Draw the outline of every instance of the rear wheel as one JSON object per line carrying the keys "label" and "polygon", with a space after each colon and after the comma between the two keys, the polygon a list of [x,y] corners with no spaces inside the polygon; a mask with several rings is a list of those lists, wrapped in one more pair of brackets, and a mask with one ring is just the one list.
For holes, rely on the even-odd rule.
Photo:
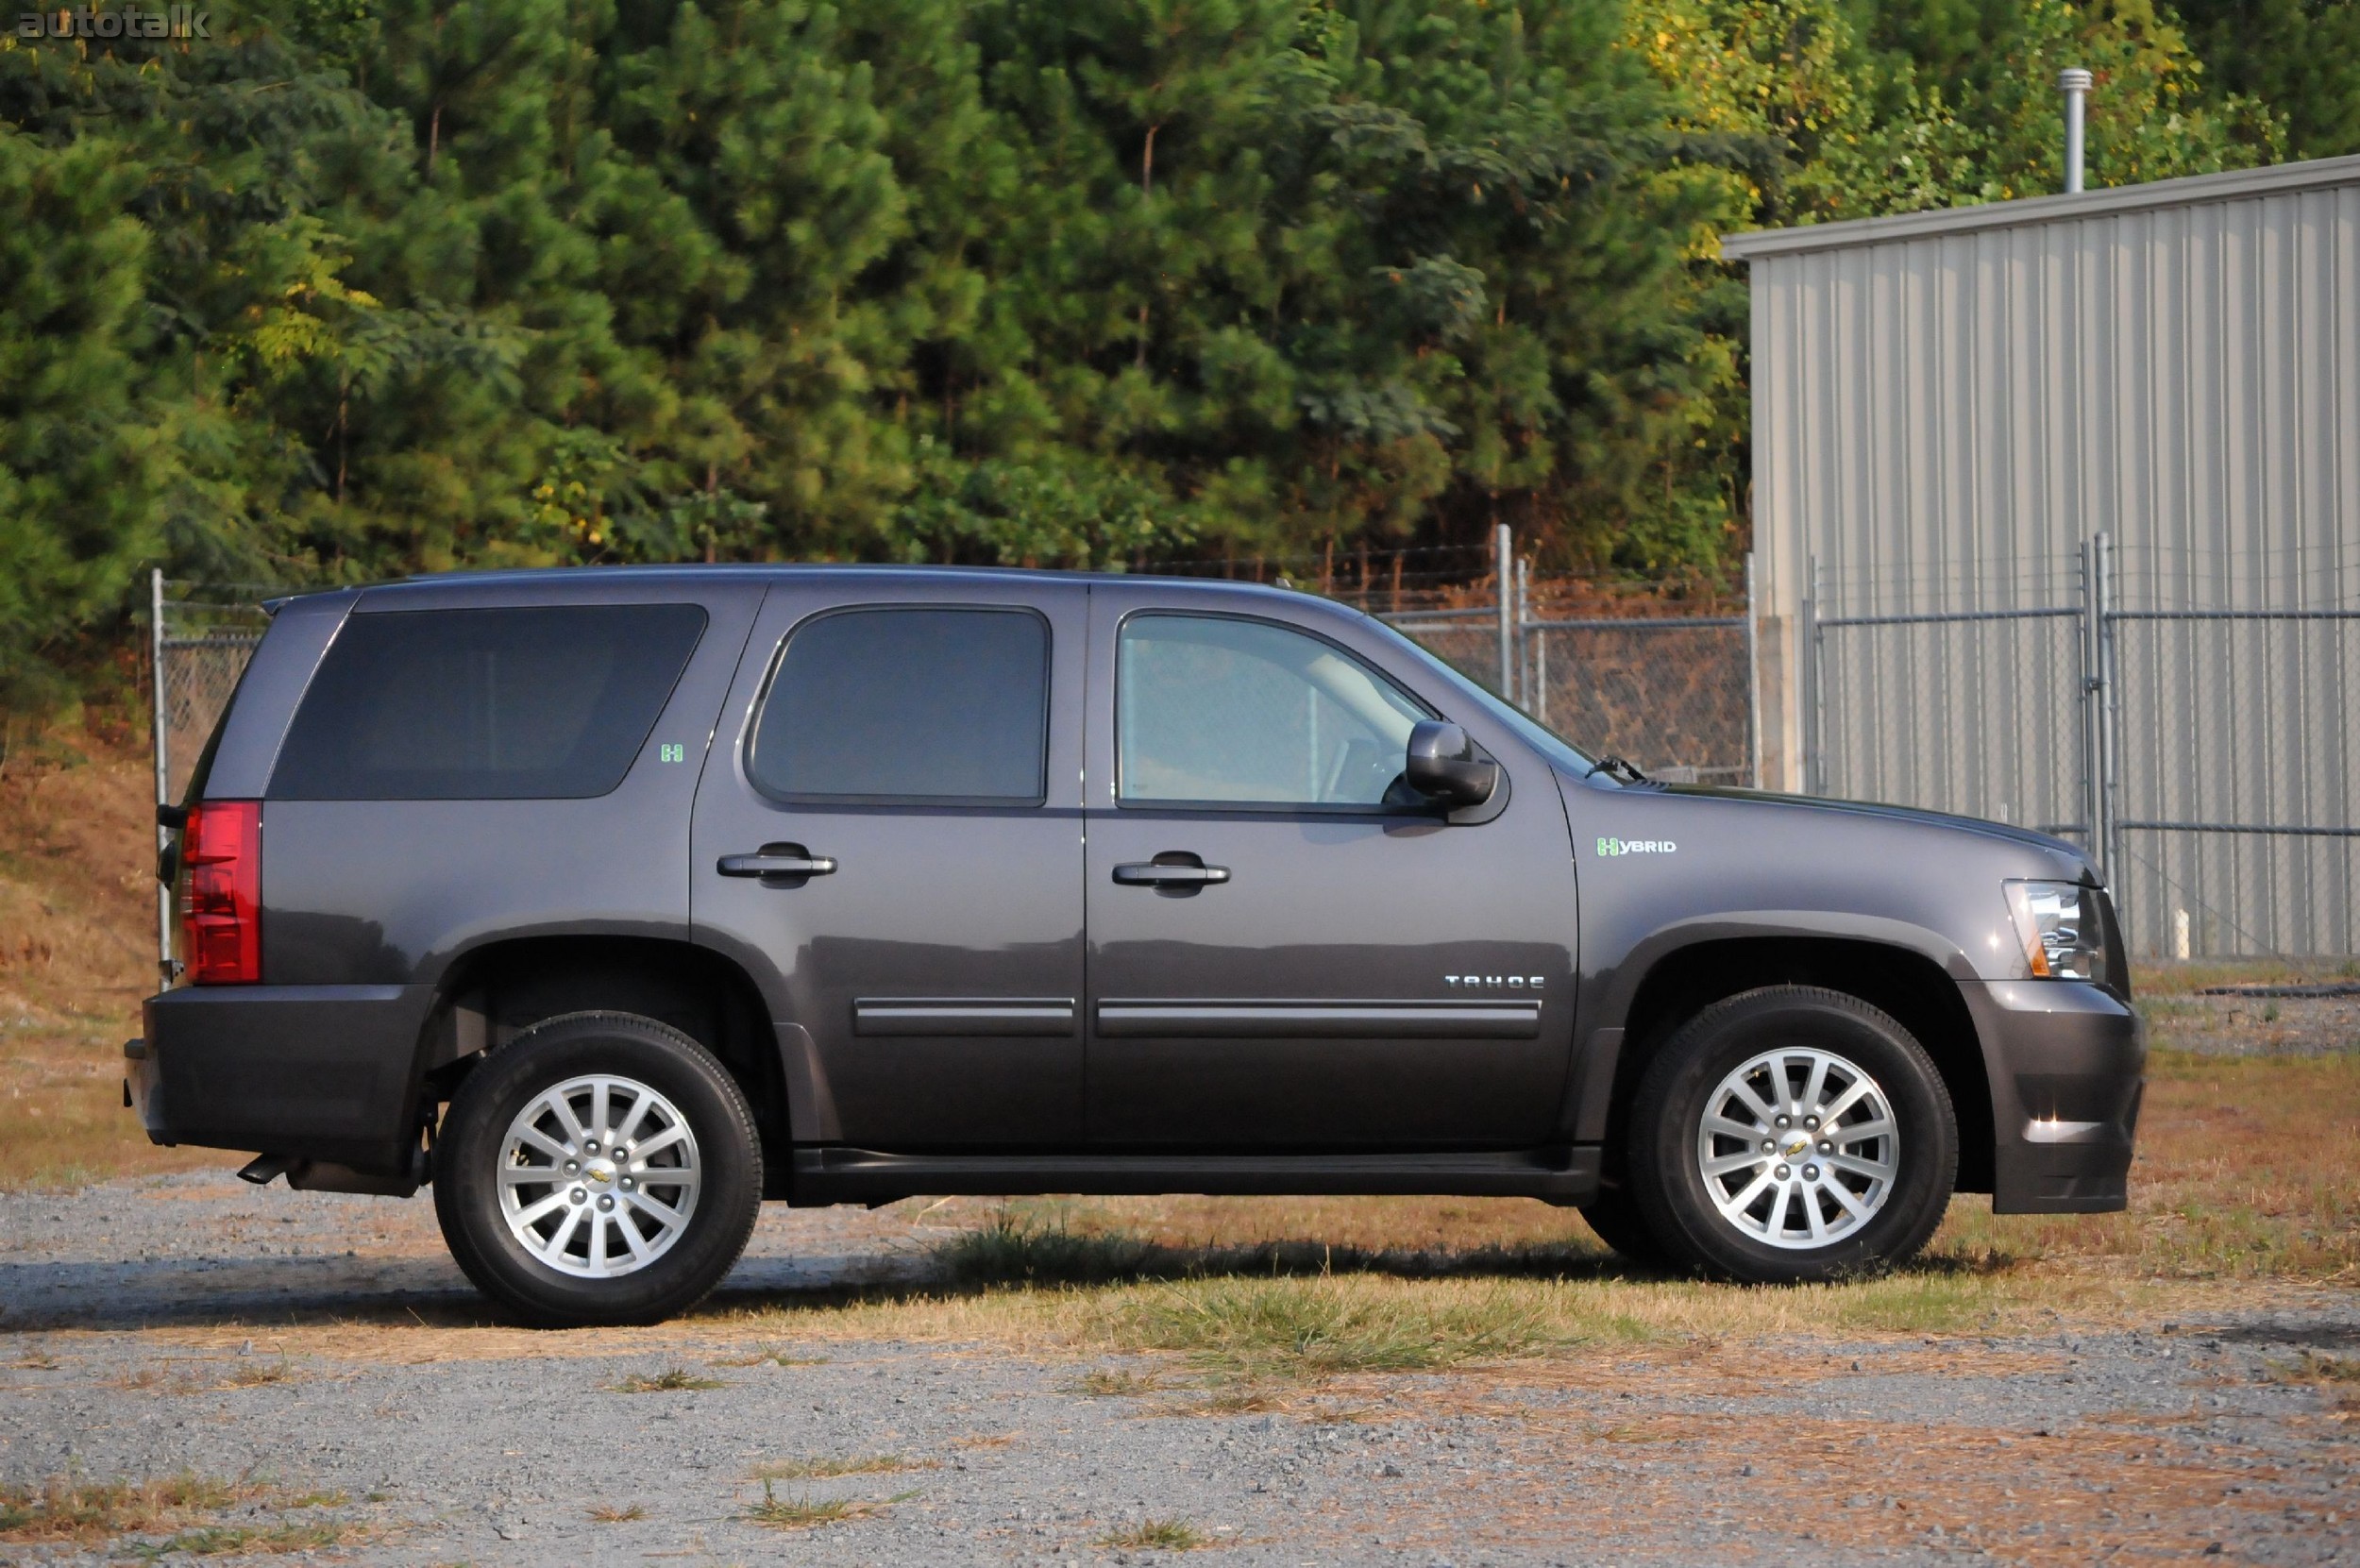
{"label": "rear wheel", "polygon": [[1632,1104],[1631,1190],[1650,1230],[1677,1265],[1758,1284],[1826,1280],[1880,1270],[1914,1255],[1941,1222],[1956,1177],[1957,1132],[1947,1087],[1922,1047],[1896,1020],[1855,997],[1815,988],[1776,986],[1715,1003],[1682,1028],[1652,1064]]}
{"label": "rear wheel", "polygon": [[762,1161],[750,1113],[733,1079],[700,1044],[674,1029],[633,1014],[581,1013],[549,1020],[496,1052],[460,1087],[435,1151],[434,1202],[447,1241],[464,1273],[486,1294],[529,1321],[556,1326],[646,1323],[674,1315],[701,1299],[735,1262],[750,1237],[761,1203]]}

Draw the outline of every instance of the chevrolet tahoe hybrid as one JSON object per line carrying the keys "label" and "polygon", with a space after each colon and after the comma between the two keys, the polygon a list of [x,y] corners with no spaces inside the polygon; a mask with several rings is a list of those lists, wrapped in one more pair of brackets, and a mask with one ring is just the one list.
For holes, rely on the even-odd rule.
{"label": "chevrolet tahoe hybrid", "polygon": [[2009,1213],[2121,1209],[2142,1082],[2143,1047],[2114,910],[2086,855],[2067,842],[2002,825],[1881,806],[1659,783],[1577,750],[1374,618],[1312,596],[1240,583],[963,569],[763,566],[526,571],[420,580],[283,600],[189,787],[162,862],[182,911],[170,985],[147,1003],[126,1088],[154,1140],[253,1153],[244,1175],[302,1189],[431,1195],[451,1252],[480,1290],[529,1322],[644,1323],[693,1305],[733,1267],[765,1201],[879,1204],[919,1193],[1403,1193],[1527,1196],[1579,1208],[1612,1247],[1656,1266],[1758,1282],[1828,1279],[1907,1259],[1963,1189]]}

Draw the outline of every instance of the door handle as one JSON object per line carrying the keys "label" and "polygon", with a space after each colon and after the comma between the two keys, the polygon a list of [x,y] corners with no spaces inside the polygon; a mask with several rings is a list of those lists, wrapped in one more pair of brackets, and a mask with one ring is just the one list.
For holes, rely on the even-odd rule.
{"label": "door handle", "polygon": [[721,856],[716,868],[720,875],[733,877],[803,878],[832,874],[837,869],[837,862],[832,857],[811,855],[799,845],[767,846],[759,852]]}
{"label": "door handle", "polygon": [[1113,879],[1118,885],[1174,888],[1193,888],[1226,883],[1232,875],[1227,868],[1205,865],[1194,854],[1183,859],[1175,855],[1168,859],[1161,856],[1152,862],[1119,864],[1113,868]]}

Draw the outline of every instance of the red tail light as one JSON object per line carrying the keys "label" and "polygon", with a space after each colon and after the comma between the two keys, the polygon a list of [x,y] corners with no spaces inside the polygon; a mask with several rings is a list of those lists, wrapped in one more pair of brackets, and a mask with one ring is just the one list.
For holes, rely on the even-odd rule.
{"label": "red tail light", "polygon": [[181,861],[187,876],[183,908],[184,946],[190,981],[199,985],[260,983],[261,977],[261,801],[207,801],[191,807],[184,831]]}

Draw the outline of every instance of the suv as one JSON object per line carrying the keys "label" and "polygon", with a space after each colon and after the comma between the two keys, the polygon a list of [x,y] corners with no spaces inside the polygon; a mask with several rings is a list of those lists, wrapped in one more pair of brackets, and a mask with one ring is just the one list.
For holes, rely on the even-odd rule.
{"label": "suv", "polygon": [[1611,1246],[1657,1265],[1756,1282],[1824,1280],[1909,1257],[1939,1224],[1953,1189],[1989,1192],[2002,1213],[2121,1209],[2145,1059],[2112,906],[2080,850],[2033,832],[1894,808],[1659,784],[1580,752],[1373,617],[1306,595],[1243,584],[1011,571],[778,566],[532,571],[423,580],[283,600],[168,828],[183,914],[173,986],[147,1002],[126,1088],[153,1139],[260,1153],[241,1174],[298,1189],[408,1195],[429,1181],[451,1252],[484,1292],[541,1324],[645,1323],[690,1307],[733,1265],[765,1198],[815,1206],[950,1193],[1409,1193],[1527,1196],[1579,1207]]}

